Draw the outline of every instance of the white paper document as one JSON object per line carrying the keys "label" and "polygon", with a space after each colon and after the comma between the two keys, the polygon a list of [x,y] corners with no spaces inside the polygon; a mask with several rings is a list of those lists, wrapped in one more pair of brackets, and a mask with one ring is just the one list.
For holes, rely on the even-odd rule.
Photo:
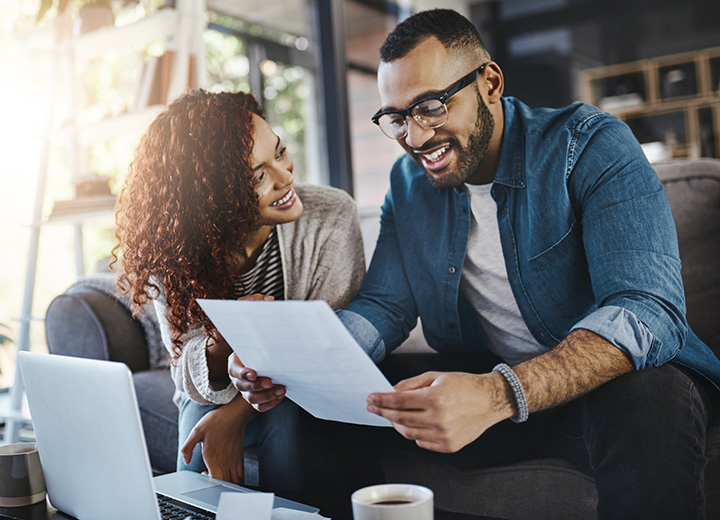
{"label": "white paper document", "polygon": [[272,512],[271,520],[332,520],[317,513],[312,513],[306,512],[285,508],[275,508]]}
{"label": "white paper document", "polygon": [[200,306],[241,360],[245,366],[253,368],[259,375],[269,377],[276,383],[286,386],[286,396],[317,418],[373,426],[391,426],[390,422],[366,410],[366,398],[372,392],[392,392],[393,388],[385,377],[357,343],[327,303],[323,301],[247,301],[198,299]]}
{"label": "white paper document", "polygon": [[249,493],[223,492],[221,494],[216,515],[216,520],[237,520],[241,519],[256,520],[331,520],[318,514],[280,507],[273,509],[274,499],[274,493]]}
{"label": "white paper document", "polygon": [[245,518],[257,520],[271,520],[274,500],[274,493],[246,493],[224,492],[221,493],[216,514],[216,520],[236,520],[240,518]]}

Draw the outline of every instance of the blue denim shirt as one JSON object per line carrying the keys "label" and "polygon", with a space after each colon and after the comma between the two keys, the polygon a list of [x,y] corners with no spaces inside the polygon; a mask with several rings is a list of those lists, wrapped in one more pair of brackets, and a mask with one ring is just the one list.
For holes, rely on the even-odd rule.
{"label": "blue denim shirt", "polygon": [[[505,119],[501,153],[491,192],[497,204],[498,225],[509,281],[522,316],[534,338],[550,350],[576,328],[592,330],[629,355],[636,369],[657,366],[671,360],[688,367],[718,388],[720,381],[720,362],[687,326],[676,229],[663,187],[629,128],[615,117],[580,103],[561,109],[532,109],[510,97],[502,101]],[[439,352],[487,352],[485,336],[472,308],[458,290],[470,229],[471,214],[469,196],[460,189],[440,190],[432,186],[422,169],[406,155],[395,163],[382,212],[380,234],[368,273],[356,299],[338,315],[368,354],[377,362],[405,340],[420,315],[427,344]]]}

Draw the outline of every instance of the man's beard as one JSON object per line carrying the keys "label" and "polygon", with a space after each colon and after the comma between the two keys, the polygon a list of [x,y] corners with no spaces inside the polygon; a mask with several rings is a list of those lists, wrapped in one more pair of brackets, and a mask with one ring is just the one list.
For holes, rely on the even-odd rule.
{"label": "man's beard", "polygon": [[477,94],[478,106],[476,118],[476,124],[465,148],[461,147],[456,138],[449,139],[449,143],[457,152],[458,158],[456,171],[436,178],[426,172],[426,176],[437,189],[450,189],[461,185],[473,177],[478,170],[488,151],[495,125],[493,116],[479,92]]}

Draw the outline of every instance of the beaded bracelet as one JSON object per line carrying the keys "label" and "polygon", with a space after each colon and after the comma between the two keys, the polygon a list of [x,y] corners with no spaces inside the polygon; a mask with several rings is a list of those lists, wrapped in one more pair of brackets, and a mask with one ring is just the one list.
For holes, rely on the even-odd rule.
{"label": "beaded bracelet", "polygon": [[515,397],[518,410],[518,414],[514,417],[510,417],[512,421],[518,423],[525,422],[529,416],[529,410],[525,394],[521,384],[517,376],[511,368],[507,364],[501,363],[493,367],[492,371],[500,373],[505,378],[509,384]]}

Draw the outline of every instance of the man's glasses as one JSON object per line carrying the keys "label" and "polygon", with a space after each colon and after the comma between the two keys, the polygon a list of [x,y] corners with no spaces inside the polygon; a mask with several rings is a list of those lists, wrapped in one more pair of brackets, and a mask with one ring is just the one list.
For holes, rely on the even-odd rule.
{"label": "man's glasses", "polygon": [[379,126],[385,135],[392,139],[404,139],[408,132],[407,117],[413,117],[422,127],[432,129],[440,127],[448,121],[448,110],[446,104],[447,100],[461,90],[475,81],[478,75],[482,73],[487,63],[485,63],[450,86],[448,90],[438,95],[423,99],[412,104],[404,110],[379,110],[372,118],[373,123]]}

